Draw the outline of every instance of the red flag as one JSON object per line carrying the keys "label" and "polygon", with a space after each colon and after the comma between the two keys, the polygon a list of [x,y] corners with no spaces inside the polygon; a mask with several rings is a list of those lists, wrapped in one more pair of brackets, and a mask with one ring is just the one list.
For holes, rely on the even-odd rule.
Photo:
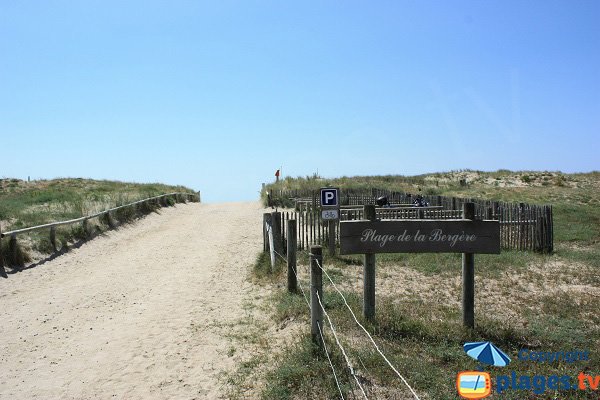
{"label": "red flag", "polygon": [[280,170],[278,169],[275,174],[276,177],[279,177],[280,175]]}

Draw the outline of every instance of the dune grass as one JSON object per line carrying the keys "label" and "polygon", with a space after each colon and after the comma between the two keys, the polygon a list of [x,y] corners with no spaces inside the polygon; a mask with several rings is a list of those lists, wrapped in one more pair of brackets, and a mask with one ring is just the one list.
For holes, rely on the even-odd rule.
{"label": "dune grass", "polygon": [[[15,179],[0,179],[0,225],[3,232],[59,221],[77,218],[146,198],[172,192],[195,193],[190,188],[160,184],[144,184],[73,178],[45,180],[28,182]],[[85,230],[82,224],[60,226],[56,228],[57,248],[65,250],[76,241],[87,239],[110,228],[111,223],[125,223],[154,211],[160,206],[172,205],[174,200],[168,200],[159,205],[143,203],[136,206],[122,208],[115,212],[111,222],[104,216],[89,220]],[[22,266],[33,259],[50,254],[54,251],[47,230],[42,230],[19,235],[17,248],[10,248],[8,237],[2,240],[2,253],[6,265]]]}

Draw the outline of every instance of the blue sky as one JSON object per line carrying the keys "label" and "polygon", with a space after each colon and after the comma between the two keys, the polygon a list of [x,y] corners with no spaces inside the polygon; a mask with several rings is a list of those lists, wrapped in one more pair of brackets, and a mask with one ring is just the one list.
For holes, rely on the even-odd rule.
{"label": "blue sky", "polygon": [[508,169],[560,170],[571,172],[599,170],[600,94],[600,1],[271,1],[0,1],[0,176],[21,178],[86,177],[129,181],[183,184],[202,191],[205,201],[255,200],[261,183],[271,181],[276,168],[283,167],[283,175],[304,176],[317,171],[322,176],[389,174],[416,174],[464,168],[485,170]]}

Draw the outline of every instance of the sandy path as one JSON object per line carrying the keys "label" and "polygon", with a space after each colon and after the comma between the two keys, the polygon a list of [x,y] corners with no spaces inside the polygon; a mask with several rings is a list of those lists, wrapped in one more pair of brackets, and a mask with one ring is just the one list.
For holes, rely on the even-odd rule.
{"label": "sandy path", "polygon": [[247,268],[254,260],[261,245],[261,209],[259,203],[199,204],[194,203],[160,210],[162,215],[153,214],[134,224],[106,234],[50,262],[0,280],[0,399],[59,398],[87,399],[91,398],[172,399],[217,398],[224,392],[218,380],[219,374],[233,368],[243,349],[231,357],[226,354],[230,345],[225,324],[232,323],[244,315],[242,304],[254,289],[246,280]]}

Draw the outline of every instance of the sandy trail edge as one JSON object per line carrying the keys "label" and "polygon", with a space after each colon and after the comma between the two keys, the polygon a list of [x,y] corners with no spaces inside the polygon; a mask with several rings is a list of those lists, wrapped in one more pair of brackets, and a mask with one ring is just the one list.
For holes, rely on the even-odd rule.
{"label": "sandy trail edge", "polygon": [[160,210],[162,215],[153,214],[134,224],[108,233],[57,259],[0,281],[0,398],[77,398],[153,398],[218,398],[223,392],[218,380],[220,373],[234,369],[237,360],[247,357],[240,348],[234,357],[226,355],[229,342],[224,336],[227,325],[244,316],[242,304],[256,288],[246,280],[247,270],[261,247],[262,210],[258,203],[199,204],[193,203]]}

